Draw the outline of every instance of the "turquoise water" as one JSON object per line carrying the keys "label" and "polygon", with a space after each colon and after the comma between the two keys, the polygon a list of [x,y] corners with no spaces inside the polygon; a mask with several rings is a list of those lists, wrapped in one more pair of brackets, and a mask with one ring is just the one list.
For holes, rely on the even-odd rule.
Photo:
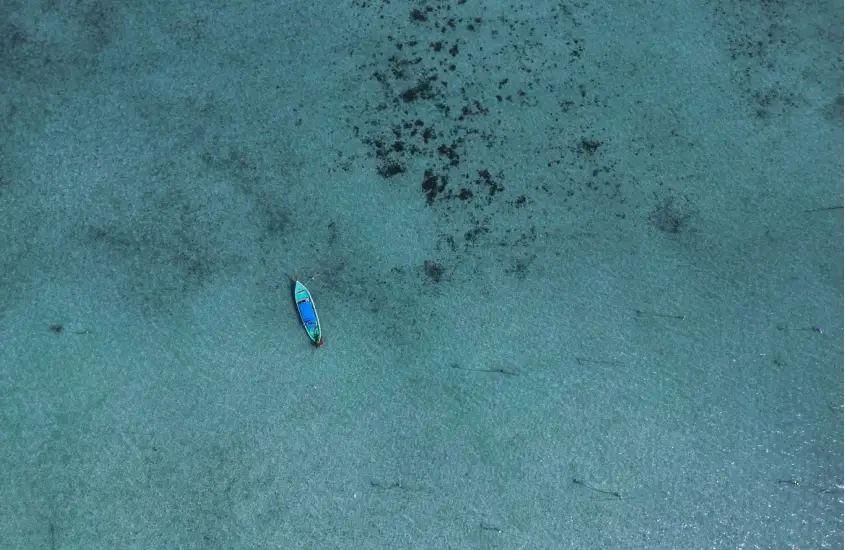
{"label": "turquoise water", "polygon": [[[0,539],[4,548],[375,548],[544,549],[843,548],[843,415],[842,13],[840,4],[632,2],[614,7],[588,3],[354,2],[318,6],[308,2],[114,4],[93,0],[79,3],[8,3],[0,11],[0,442]],[[307,281],[322,321],[325,346],[312,348],[292,304],[289,275]]]}

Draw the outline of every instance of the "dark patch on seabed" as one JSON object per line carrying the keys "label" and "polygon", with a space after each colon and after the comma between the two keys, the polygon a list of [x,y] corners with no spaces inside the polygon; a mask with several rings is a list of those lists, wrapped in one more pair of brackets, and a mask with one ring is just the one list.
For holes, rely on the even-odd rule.
{"label": "dark patch on seabed", "polygon": [[[827,89],[829,94],[824,105],[816,115],[827,123],[842,127],[842,74],[843,66],[841,5],[829,13],[831,3],[807,4],[801,18],[794,17],[796,4],[782,0],[766,0],[761,2],[744,2],[730,3],[714,1],[710,3],[714,21],[726,38],[725,47],[732,66],[729,72],[732,83],[748,102],[747,113],[754,121],[763,126],[778,124],[782,117],[790,115],[804,116],[808,106],[816,102],[808,97],[808,91]],[[801,79],[793,79],[792,73],[801,73]]]}
{"label": "dark patch on seabed", "polygon": [[[635,181],[616,172],[612,153],[618,145],[600,130],[581,123],[573,134],[573,120],[592,110],[604,108],[606,100],[585,75],[584,47],[575,18],[566,6],[552,9],[547,18],[528,14],[487,19],[484,9],[459,2],[438,1],[409,9],[402,20],[396,21],[395,8],[386,2],[359,2],[359,7],[370,14],[383,15],[385,37],[370,61],[358,67],[372,85],[373,93],[367,101],[346,106],[350,131],[365,145],[386,185],[413,185],[420,193],[420,206],[435,209],[438,216],[438,250],[452,266],[470,257],[486,256],[491,248],[505,254],[499,260],[503,271],[525,277],[538,248],[557,246],[545,241],[548,216],[545,205],[550,202],[567,210],[595,209],[600,217],[622,220],[630,210],[624,199],[623,187],[636,185]],[[514,170],[513,158],[553,174],[542,181],[532,181]],[[541,120],[542,128],[507,129],[506,120]],[[511,136],[513,132],[537,133],[543,138],[527,141]],[[549,47],[559,48],[561,35],[565,37],[562,55],[549,56]],[[437,280],[428,267],[425,271],[429,280]],[[504,68],[501,59],[514,61]]]}

